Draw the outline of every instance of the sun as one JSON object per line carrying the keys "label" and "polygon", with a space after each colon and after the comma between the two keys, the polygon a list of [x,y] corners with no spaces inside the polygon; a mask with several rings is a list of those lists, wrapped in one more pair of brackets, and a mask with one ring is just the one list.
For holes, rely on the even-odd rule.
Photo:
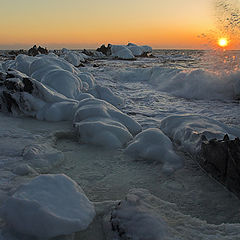
{"label": "sun", "polygon": [[226,38],[219,38],[218,41],[218,45],[221,47],[226,47],[228,44],[228,39]]}

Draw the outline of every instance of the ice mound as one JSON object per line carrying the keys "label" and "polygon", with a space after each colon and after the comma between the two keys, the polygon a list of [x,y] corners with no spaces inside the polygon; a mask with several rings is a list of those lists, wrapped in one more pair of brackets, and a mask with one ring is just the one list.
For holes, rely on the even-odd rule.
{"label": "ice mound", "polygon": [[131,140],[133,135],[135,135],[141,131],[141,127],[138,123],[128,116],[120,111],[112,105],[103,100],[92,98],[88,98],[79,102],[78,108],[75,114],[74,119],[74,126],[77,130],[79,137],[80,141],[97,145],[106,147],[119,148],[123,147],[125,144]]}
{"label": "ice mound", "polygon": [[64,59],[68,61],[70,63],[76,67],[77,67],[82,63],[80,62],[85,62],[85,59],[84,58],[80,53],[74,52],[71,51],[71,52],[66,53],[64,57]]}
{"label": "ice mound", "polygon": [[54,69],[44,74],[46,75],[41,78],[41,82],[46,85],[58,92],[69,98],[75,99],[77,95],[81,92],[82,87],[82,83],[80,78],[68,71],[59,69]]}
{"label": "ice mound", "polygon": [[7,200],[0,210],[1,217],[17,232],[36,237],[39,239],[47,239],[61,235],[67,235],[77,231],[80,231],[86,229],[93,219],[95,215],[94,206],[88,199],[81,188],[70,178],[63,174],[58,174],[56,175],[41,175],[35,178],[28,183],[19,187],[15,193]]}
{"label": "ice mound", "polygon": [[50,169],[58,165],[64,160],[64,156],[62,152],[55,149],[51,147],[47,144],[33,144],[25,147],[23,151],[23,160],[36,170],[43,173],[47,173]]}
{"label": "ice mound", "polygon": [[32,56],[28,56],[24,54],[20,54],[14,59],[16,60],[10,60],[3,63],[3,67],[6,72],[9,69],[14,69],[19,71],[29,76],[30,74],[30,66],[36,59],[36,58]]}
{"label": "ice mound", "polygon": [[166,231],[166,224],[160,215],[156,212],[155,208],[146,202],[142,195],[145,191],[141,189],[134,189],[129,192],[124,200],[120,202],[118,206],[112,211],[111,216],[111,220],[112,230],[116,232],[117,234],[122,239],[137,240],[141,239],[142,240],[156,240],[165,239]]}
{"label": "ice mound", "polygon": [[137,135],[132,142],[126,149],[125,152],[133,158],[136,159],[141,159],[150,161],[159,162],[159,161],[163,163],[163,171],[167,172],[169,173],[182,166],[182,161],[178,155],[174,152],[171,140],[167,136],[163,134],[161,130],[156,128],[150,128],[145,130]]}
{"label": "ice mound", "polygon": [[74,106],[78,103],[75,100],[68,98],[61,94],[47,87],[43,84],[15,70],[6,72],[6,77],[11,77],[4,80],[4,86],[0,90],[2,111],[7,111],[16,114],[23,114],[27,116],[35,117],[41,120],[57,121],[64,120],[72,120],[75,111]]}
{"label": "ice mound", "polygon": [[93,88],[88,91],[88,93],[92,94],[95,97],[99,99],[104,100],[110,103],[116,107],[122,106],[124,102],[122,98],[113,94],[113,93],[109,88],[98,85],[95,85]]}
{"label": "ice mound", "polygon": [[212,119],[198,115],[173,115],[162,120],[160,127],[163,132],[174,141],[183,147],[187,151],[194,154],[200,150],[202,141],[206,139],[210,140],[215,138],[220,140],[223,139],[224,135],[228,134],[231,139],[236,138],[234,137],[240,136],[240,130],[235,128],[229,127],[224,124]]}
{"label": "ice mound", "polygon": [[131,51],[132,50],[129,50],[126,46],[122,45],[111,45],[111,48],[112,56],[118,59],[123,60],[135,60],[135,57]]}
{"label": "ice mound", "polygon": [[152,240],[187,240],[185,239],[194,240],[219,240],[217,239],[226,240],[238,240],[240,237],[240,224],[223,224],[219,225],[209,224],[207,222],[181,213],[175,204],[164,201],[157,197],[149,193],[149,191],[144,189],[131,189],[127,195],[125,200],[122,200],[116,208],[112,212],[110,221],[113,233],[110,239],[147,240],[151,239]]}
{"label": "ice mound", "polygon": [[145,54],[150,53],[152,52],[152,48],[151,47],[146,45],[144,46],[139,46],[137,45],[132,43],[128,43],[127,47],[132,53],[135,57],[143,56]]}

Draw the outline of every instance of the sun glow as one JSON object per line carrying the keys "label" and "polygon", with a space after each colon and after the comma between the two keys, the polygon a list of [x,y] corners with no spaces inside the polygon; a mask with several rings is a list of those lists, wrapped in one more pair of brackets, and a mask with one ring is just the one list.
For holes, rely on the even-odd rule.
{"label": "sun glow", "polygon": [[218,44],[220,47],[224,47],[228,46],[228,42],[227,38],[221,38],[218,40]]}

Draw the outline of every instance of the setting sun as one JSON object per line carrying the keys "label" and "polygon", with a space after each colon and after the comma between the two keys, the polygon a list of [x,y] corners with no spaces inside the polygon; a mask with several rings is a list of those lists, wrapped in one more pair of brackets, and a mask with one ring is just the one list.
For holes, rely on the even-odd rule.
{"label": "setting sun", "polygon": [[218,45],[221,47],[226,47],[228,44],[228,40],[225,38],[220,38],[218,41]]}

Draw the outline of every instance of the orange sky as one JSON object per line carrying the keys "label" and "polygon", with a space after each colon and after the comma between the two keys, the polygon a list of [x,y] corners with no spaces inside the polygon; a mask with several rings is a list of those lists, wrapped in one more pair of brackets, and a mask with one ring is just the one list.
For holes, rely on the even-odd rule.
{"label": "orange sky", "polygon": [[127,0],[116,1],[112,0],[40,0],[0,0],[1,7],[0,24],[1,33],[0,42],[0,49],[12,48],[14,49],[22,47],[27,48],[35,44],[40,44],[49,48],[60,48],[64,47],[73,48],[94,48],[104,43],[121,44],[126,44],[132,42],[139,44],[146,44],[150,45],[154,48],[203,48],[207,40],[197,37],[201,34],[207,32],[214,27],[213,0]]}

